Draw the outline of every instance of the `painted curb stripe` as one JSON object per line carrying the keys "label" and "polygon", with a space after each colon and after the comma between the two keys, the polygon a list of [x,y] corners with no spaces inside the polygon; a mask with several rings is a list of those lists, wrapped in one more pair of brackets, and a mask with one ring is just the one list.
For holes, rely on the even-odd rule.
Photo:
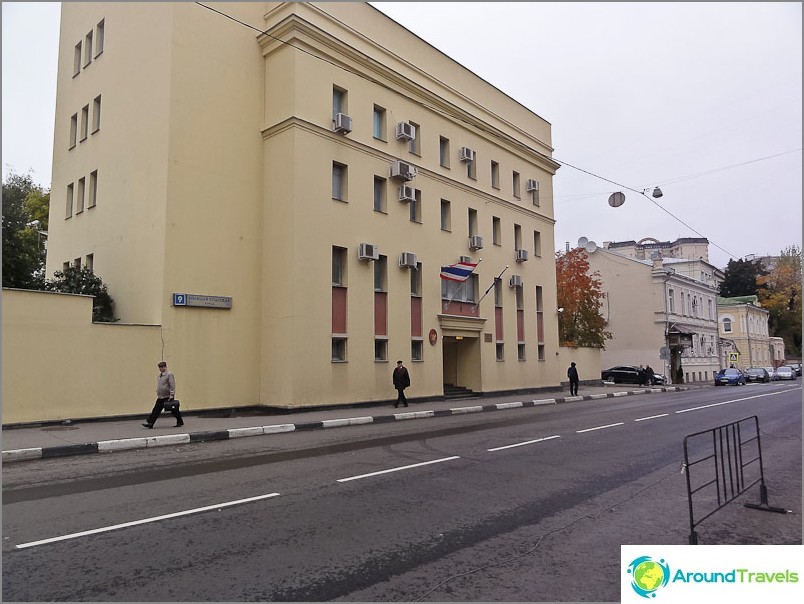
{"label": "painted curb stripe", "polygon": [[189,433],[190,442],[200,442],[216,440],[228,440],[230,436],[228,429],[221,431],[211,431]]}
{"label": "painted curb stripe", "polygon": [[68,456],[94,453],[98,452],[98,443],[87,443],[85,444],[68,445],[42,448],[42,458],[48,458]]}

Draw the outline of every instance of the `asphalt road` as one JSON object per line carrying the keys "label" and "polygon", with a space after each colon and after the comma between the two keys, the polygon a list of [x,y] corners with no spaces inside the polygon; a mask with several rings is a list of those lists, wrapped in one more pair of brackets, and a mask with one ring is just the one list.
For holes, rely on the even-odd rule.
{"label": "asphalt road", "polygon": [[6,465],[3,469],[3,601],[619,601],[619,544],[688,543],[689,521],[682,444],[686,435],[755,415],[759,418],[764,468],[771,505],[792,510],[784,515],[743,508],[743,501],[759,501],[756,486],[698,526],[701,544],[801,544],[801,387],[797,384],[774,383],[629,397],[411,422],[356,426],[338,431],[289,434],[269,440],[252,439]]}

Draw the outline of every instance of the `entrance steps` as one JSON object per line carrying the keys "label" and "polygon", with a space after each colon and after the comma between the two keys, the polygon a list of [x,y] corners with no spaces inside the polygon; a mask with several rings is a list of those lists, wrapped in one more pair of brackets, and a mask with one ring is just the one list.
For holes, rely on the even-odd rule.
{"label": "entrance steps", "polygon": [[473,391],[467,388],[453,385],[451,384],[444,384],[444,395],[445,399],[449,400],[473,398],[475,395]]}

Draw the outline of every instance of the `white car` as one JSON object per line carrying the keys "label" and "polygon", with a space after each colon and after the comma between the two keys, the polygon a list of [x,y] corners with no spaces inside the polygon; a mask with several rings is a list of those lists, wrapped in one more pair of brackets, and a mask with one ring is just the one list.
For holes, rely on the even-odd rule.
{"label": "white car", "polygon": [[779,380],[779,377],[776,372],[776,369],[772,367],[765,367],[765,368],[769,375],[770,381],[775,381]]}
{"label": "white car", "polygon": [[776,369],[777,380],[797,380],[797,375],[795,370],[790,367],[786,366],[781,366]]}

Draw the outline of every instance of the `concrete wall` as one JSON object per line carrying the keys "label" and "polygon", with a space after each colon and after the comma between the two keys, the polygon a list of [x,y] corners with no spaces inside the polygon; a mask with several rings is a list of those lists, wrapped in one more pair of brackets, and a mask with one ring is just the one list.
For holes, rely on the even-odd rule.
{"label": "concrete wall", "polygon": [[570,366],[571,362],[575,362],[579,375],[580,381],[594,380],[601,381],[601,356],[602,350],[595,348],[580,348],[560,347],[558,350],[557,362],[559,367],[563,368],[561,376],[561,383],[568,382],[566,371]]}

